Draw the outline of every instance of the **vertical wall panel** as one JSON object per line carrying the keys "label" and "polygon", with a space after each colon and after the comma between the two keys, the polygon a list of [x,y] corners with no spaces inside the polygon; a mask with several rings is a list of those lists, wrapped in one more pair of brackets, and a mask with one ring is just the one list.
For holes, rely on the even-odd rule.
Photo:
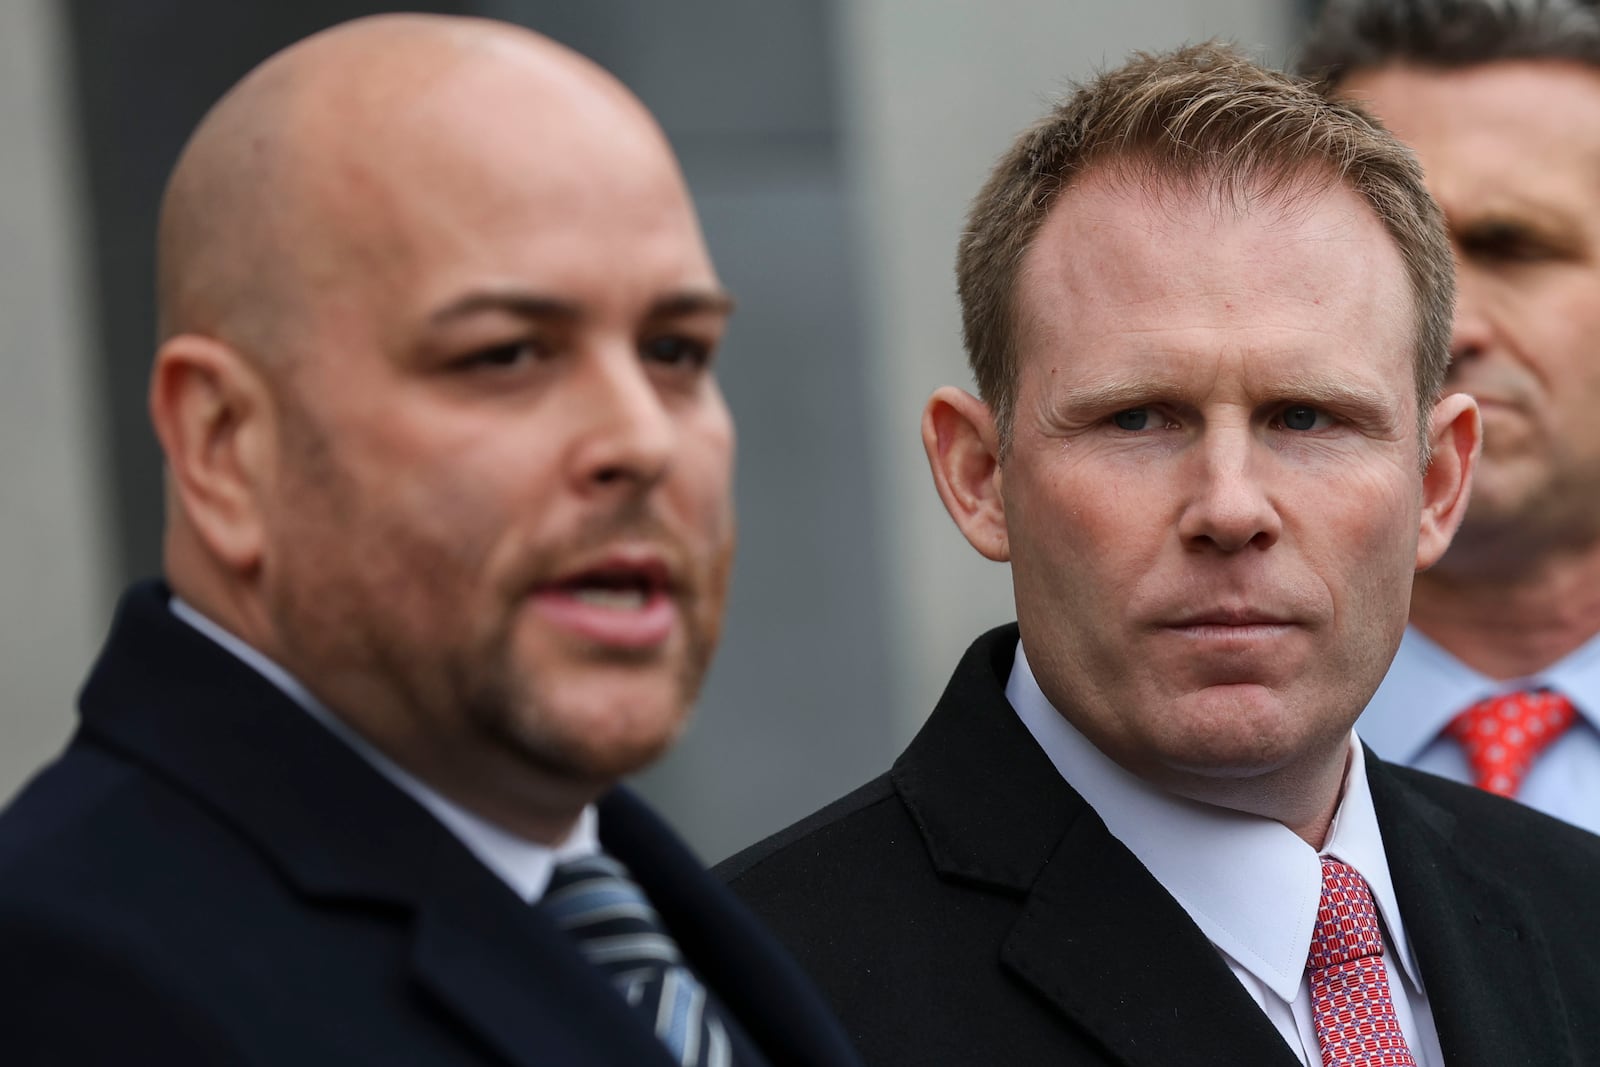
{"label": "vertical wall panel", "polygon": [[111,599],[99,395],[92,387],[91,338],[95,304],[80,257],[80,203],[62,35],[50,0],[12,0],[0,5],[0,223],[0,535],[0,797],[9,796],[33,769],[60,746],[73,725],[72,696],[106,623]]}

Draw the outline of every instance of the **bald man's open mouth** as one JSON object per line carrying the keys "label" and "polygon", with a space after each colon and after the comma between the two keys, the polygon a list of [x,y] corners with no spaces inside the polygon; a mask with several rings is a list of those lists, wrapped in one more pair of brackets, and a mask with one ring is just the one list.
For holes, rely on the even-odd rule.
{"label": "bald man's open mouth", "polygon": [[541,618],[580,639],[617,648],[645,649],[664,644],[672,635],[680,616],[677,599],[682,583],[668,556],[656,547],[636,544],[612,546],[564,570],[552,580],[536,584],[531,593],[534,609]]}

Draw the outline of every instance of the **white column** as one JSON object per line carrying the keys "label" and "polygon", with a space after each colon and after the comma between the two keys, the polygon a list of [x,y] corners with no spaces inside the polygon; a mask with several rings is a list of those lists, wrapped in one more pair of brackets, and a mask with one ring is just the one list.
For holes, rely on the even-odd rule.
{"label": "white column", "polygon": [[52,0],[8,0],[0,5],[0,340],[0,647],[0,800],[6,797],[61,745],[75,723],[74,696],[108,621],[111,604],[107,503],[91,357],[93,300],[80,250],[84,222],[68,95],[70,77],[61,7]]}
{"label": "white column", "polygon": [[921,407],[935,386],[952,383],[973,389],[962,349],[953,273],[954,253],[968,202],[1011,139],[1077,80],[1122,61],[1132,49],[1159,50],[1212,37],[1228,38],[1257,55],[1279,63],[1297,26],[1291,5],[1274,0],[996,0],[840,0],[842,94],[866,290],[863,299],[876,372],[877,454],[886,487],[877,523],[886,538],[889,559],[899,731],[908,737],[932,707],[959,655],[982,629],[1013,618],[1009,569],[984,561],[964,541],[936,498],[919,441]]}

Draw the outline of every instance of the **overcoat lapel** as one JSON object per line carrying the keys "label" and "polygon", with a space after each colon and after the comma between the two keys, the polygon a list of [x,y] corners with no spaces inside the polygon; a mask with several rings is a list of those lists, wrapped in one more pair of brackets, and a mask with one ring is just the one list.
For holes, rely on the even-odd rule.
{"label": "overcoat lapel", "polygon": [[1139,1067],[1274,1065],[1297,1067],[1299,1062],[1193,921],[1128,850],[1107,832],[1097,815],[1086,808],[1068,831],[1054,857],[1030,891],[1023,914],[1005,944],[1001,958],[1045,999],[1098,1039],[1120,1061]]}
{"label": "overcoat lapel", "polygon": [[496,1051],[505,1062],[523,1067],[556,1063],[577,1067],[621,1063],[666,1067],[671,1062],[648,1029],[538,909],[527,906],[433,817],[254,671],[171,615],[164,586],[138,586],[123,600],[112,635],[81,696],[84,738],[121,753],[190,796],[251,842],[311,906],[336,906],[375,922],[392,924],[412,939],[410,958],[418,994],[430,998],[465,1029],[468,1044]]}
{"label": "overcoat lapel", "polygon": [[[1569,1041],[1568,1008],[1554,979],[1555,971],[1541,917],[1513,882],[1476,856],[1453,815],[1404,782],[1400,776],[1368,752],[1368,776],[1403,922],[1421,973],[1444,1056],[1450,1067],[1502,1067],[1514,1063],[1554,1067],[1581,1062]],[[1538,878],[1538,872],[1521,871],[1516,877]]]}
{"label": "overcoat lapel", "polygon": [[969,649],[928,722],[890,774],[919,828],[935,866],[944,879],[1010,890],[1019,897],[1019,917],[997,953],[1002,964],[1066,1022],[1095,1038],[1116,1061],[1135,1067],[1187,1065],[1297,1065],[1297,1059],[1192,920],[1059,775],[1003,696],[1018,634],[1012,625],[992,632]]}

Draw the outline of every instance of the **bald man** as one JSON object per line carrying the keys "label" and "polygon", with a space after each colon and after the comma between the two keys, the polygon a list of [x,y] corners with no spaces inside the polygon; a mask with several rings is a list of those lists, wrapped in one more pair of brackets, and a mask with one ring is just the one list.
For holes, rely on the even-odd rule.
{"label": "bald man", "polygon": [[837,1026],[781,952],[618,779],[657,758],[679,733],[718,636],[734,536],[730,494],[733,431],[711,367],[729,310],[671,152],[649,114],[613,79],[583,58],[527,32],[484,21],[405,16],[346,23],[272,57],[221,100],[191,138],[168,185],[159,237],[160,338],[149,405],[169,469],[164,578],[129,590],[82,694],[80,731],[0,819],[0,1063],[722,1065],[855,1064]]}

